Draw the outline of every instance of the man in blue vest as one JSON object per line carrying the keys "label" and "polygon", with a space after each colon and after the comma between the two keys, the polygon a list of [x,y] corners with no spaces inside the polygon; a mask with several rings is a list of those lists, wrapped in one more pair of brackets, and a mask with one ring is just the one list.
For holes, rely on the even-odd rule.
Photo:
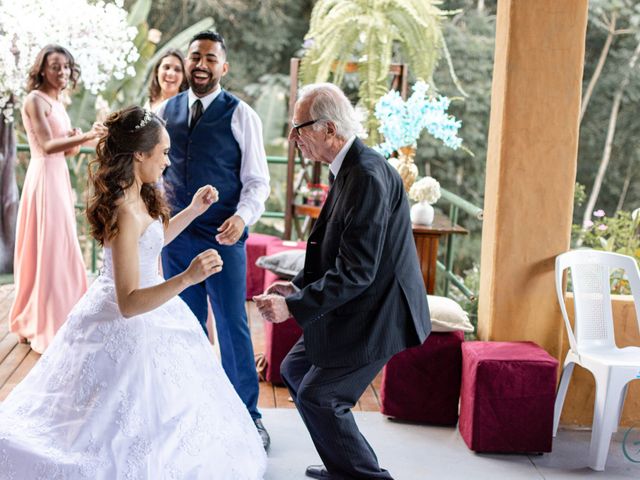
{"label": "man in blue vest", "polygon": [[270,441],[257,408],[259,389],[249,328],[245,308],[246,286],[246,260],[245,241],[248,235],[247,226],[256,222],[264,211],[264,204],[269,194],[269,176],[262,136],[262,127],[259,117],[248,105],[220,88],[220,80],[228,71],[224,38],[215,32],[204,31],[191,38],[185,65],[186,75],[190,86],[188,90],[170,99],[160,107],[158,114],[166,120],[166,127],[171,139],[170,157],[171,165],[165,172],[165,183],[173,214],[187,207],[193,194],[203,185],[213,184],[219,192],[219,200],[163,249],[162,262],[165,277],[171,277],[184,270],[196,255],[208,248],[214,248],[221,256],[224,266],[221,272],[208,278],[205,282],[186,289],[181,295],[200,322],[206,335],[207,301],[209,297],[213,309],[224,370],[252,417],[267,449]]}

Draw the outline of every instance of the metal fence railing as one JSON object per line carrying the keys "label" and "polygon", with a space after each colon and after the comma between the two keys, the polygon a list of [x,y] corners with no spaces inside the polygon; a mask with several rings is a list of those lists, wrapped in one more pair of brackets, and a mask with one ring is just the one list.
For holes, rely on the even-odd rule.
{"label": "metal fence railing", "polygon": [[[469,300],[475,300],[478,292],[472,292],[464,283],[463,279],[454,273],[453,269],[455,246],[455,240],[454,235],[448,235],[446,239],[445,258],[445,263],[437,261],[438,270],[444,273],[445,276],[443,296],[448,296],[449,290],[451,284],[455,285]],[[441,189],[442,196],[440,200],[449,203],[449,218],[452,224],[456,225],[458,221],[459,212],[464,211],[476,219],[482,221],[483,217],[483,210],[479,207],[464,199],[445,189]]]}
{"label": "metal fence railing", "polygon": [[[456,240],[454,235],[448,235],[445,240],[444,263],[438,260],[437,265],[439,271],[444,274],[444,295],[448,296],[451,284],[455,286],[465,296],[471,300],[475,300],[476,292],[471,291],[464,283],[463,279],[454,273],[454,267]],[[442,195],[440,202],[449,204],[448,217],[453,225],[457,224],[459,215],[461,211],[478,220],[482,220],[483,212],[481,208],[445,189],[441,189]],[[88,235],[88,227],[83,215],[77,215],[79,239],[83,245],[83,253],[88,256],[91,272],[96,273],[98,265],[98,250],[95,240]],[[82,147],[79,154],[70,160],[70,171],[74,180],[78,183],[83,177],[86,184],[86,168],[90,157],[95,156],[95,148]],[[268,156],[267,160],[269,167],[280,165],[287,165],[287,158],[280,156]],[[284,219],[284,211],[271,210],[263,213],[262,218],[269,219]],[[28,153],[30,147],[26,144],[17,144],[17,153]],[[84,203],[78,202],[75,206],[78,213],[83,211],[85,207]],[[13,280],[8,276],[4,276],[3,281]],[[283,198],[281,204],[285,208],[285,203]],[[21,183],[19,177],[19,187],[21,190]]]}

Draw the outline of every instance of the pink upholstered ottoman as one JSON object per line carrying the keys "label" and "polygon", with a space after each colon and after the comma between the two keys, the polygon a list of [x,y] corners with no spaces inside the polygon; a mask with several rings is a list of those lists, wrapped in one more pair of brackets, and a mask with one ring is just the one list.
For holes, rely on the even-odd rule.
{"label": "pink upholstered ottoman", "polygon": [[246,298],[250,299],[254,296],[263,292],[265,270],[255,265],[256,261],[259,257],[267,254],[267,245],[278,242],[281,244],[282,240],[274,236],[256,233],[251,233],[246,240],[247,267]]}
{"label": "pink upholstered ottoman", "polygon": [[395,355],[384,368],[381,389],[381,410],[383,414],[403,420],[441,425],[456,425],[458,418],[458,406],[460,391],[462,363],[461,346],[464,340],[464,332],[456,331],[454,332],[431,333],[423,345],[408,349]]}
{"label": "pink upholstered ottoman", "polygon": [[280,373],[280,367],[282,362],[287,354],[298,340],[302,334],[302,330],[293,318],[290,318],[284,322],[279,324],[275,324],[265,321],[265,356],[267,361],[267,365],[265,373],[265,379],[274,384],[283,385],[283,381]]}
{"label": "pink upholstered ottoman", "polygon": [[460,432],[468,447],[477,452],[550,452],[552,447],[552,428],[558,361],[533,342],[465,342],[462,346],[462,360],[463,364],[459,426]]}
{"label": "pink upholstered ottoman", "polygon": [[[275,384],[283,384],[280,372],[280,366],[284,358],[302,334],[302,330],[292,317],[285,322],[278,324],[274,324],[265,321],[265,355],[267,362],[267,366],[265,374],[266,380]],[[281,240],[268,244],[265,255],[271,255],[286,250],[297,249],[306,250],[306,242],[284,242]],[[279,279],[277,275],[267,270],[264,270],[264,281],[263,290]]]}

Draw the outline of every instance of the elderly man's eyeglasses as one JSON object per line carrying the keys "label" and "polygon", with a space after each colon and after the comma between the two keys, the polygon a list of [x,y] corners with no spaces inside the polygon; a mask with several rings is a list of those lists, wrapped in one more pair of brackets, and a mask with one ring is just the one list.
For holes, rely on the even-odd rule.
{"label": "elderly man's eyeglasses", "polygon": [[314,124],[320,120],[318,119],[314,120],[311,120],[300,124],[296,124],[292,122],[292,128],[295,129],[297,135],[299,136],[300,134],[300,129],[301,129],[305,127],[310,126]]}

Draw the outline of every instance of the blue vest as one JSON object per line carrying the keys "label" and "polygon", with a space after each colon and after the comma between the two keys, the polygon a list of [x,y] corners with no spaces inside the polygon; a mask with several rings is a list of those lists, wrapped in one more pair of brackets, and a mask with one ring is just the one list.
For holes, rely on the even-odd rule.
{"label": "blue vest", "polygon": [[238,99],[223,90],[204,112],[194,129],[189,133],[188,118],[189,113],[187,91],[174,97],[167,102],[164,116],[171,143],[169,155],[171,164],[164,173],[164,177],[168,199],[175,214],[189,205],[194,194],[202,186],[209,184],[215,187],[219,193],[219,201],[214,204],[191,224],[190,229],[200,231],[209,235],[216,234],[215,229],[236,212],[242,187],[240,179],[241,153],[239,146],[232,133],[231,122],[233,114],[239,103]]}

